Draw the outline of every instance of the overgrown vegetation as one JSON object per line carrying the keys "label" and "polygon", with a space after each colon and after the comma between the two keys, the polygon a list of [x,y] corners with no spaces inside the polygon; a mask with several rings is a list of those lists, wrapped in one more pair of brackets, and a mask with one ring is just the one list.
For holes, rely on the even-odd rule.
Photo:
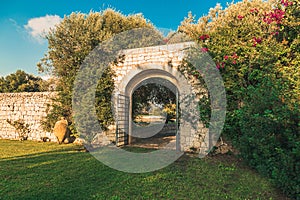
{"label": "overgrown vegetation", "polygon": [[15,128],[17,133],[18,133],[19,140],[27,140],[28,136],[28,135],[30,132],[31,131],[29,127],[29,125],[28,123],[27,125],[23,119],[19,119],[15,121],[13,121],[8,119],[7,121],[6,119],[7,123],[8,123]]}
{"label": "overgrown vegetation", "polygon": [[213,58],[223,78],[227,94],[228,110],[224,135],[231,139],[236,147],[240,150],[240,155],[253,167],[263,174],[271,178],[275,184],[291,197],[298,198],[300,193],[300,104],[300,38],[299,34],[300,30],[300,0],[263,1],[259,0],[245,1],[230,5],[224,11],[219,5],[210,10],[209,14],[201,18],[196,22],[191,13],[182,23],[179,30],[187,34],[204,47],[202,51],[207,51]]}
{"label": "overgrown vegetation", "polygon": [[[267,1],[257,0],[245,1],[230,5],[224,11],[219,5],[210,10],[209,14],[196,21],[191,13],[181,24],[179,31],[185,33],[203,46],[202,51],[207,52],[212,56],[223,78],[226,90],[228,106],[227,120],[224,130],[224,136],[229,137],[240,152],[240,156],[261,173],[271,178],[277,186],[294,199],[300,194],[300,133],[300,72],[299,68],[300,64],[300,0],[273,0]],[[73,83],[77,72],[85,57],[100,43],[120,32],[139,27],[154,27],[140,15],[124,16],[112,10],[107,10],[100,13],[91,12],[87,15],[79,13],[75,13],[65,17],[61,24],[47,36],[49,47],[48,55],[44,58],[39,66],[40,71],[48,71],[59,79],[58,87],[59,95],[51,112],[47,117],[46,128],[50,129],[61,115],[67,117],[68,121],[73,122],[71,106]],[[112,121],[110,101],[113,88],[113,80],[114,73],[109,67],[100,80],[96,93],[97,97],[96,107],[99,120],[103,128],[107,127]],[[208,95],[203,97],[200,106],[202,121],[208,125],[210,115]],[[198,78],[200,82],[204,84],[199,72],[193,72],[188,75]],[[187,41],[181,36],[173,41]],[[72,123],[71,130],[76,132]],[[115,198],[119,197],[120,190]],[[182,67],[190,67],[183,64]],[[88,121],[88,116],[84,121]],[[220,179],[221,175],[215,179]],[[103,198],[108,196],[98,196]]]}
{"label": "overgrown vegetation", "polygon": [[[20,142],[16,141],[0,140],[0,196],[2,200],[11,199],[109,199],[113,200],[120,199],[193,199],[197,200],[216,199],[267,199],[282,200],[287,199],[281,194],[269,183],[267,179],[262,177],[252,170],[247,167],[234,157],[229,155],[210,157],[203,159],[196,157],[183,156],[178,161],[163,169],[151,173],[135,174],[131,174],[117,171],[106,166],[94,158],[91,154],[80,151],[82,147],[71,144],[65,145],[58,145],[54,143],[50,143],[27,141]],[[127,150],[134,151],[140,153],[146,152],[146,149],[136,149],[132,148]]]}

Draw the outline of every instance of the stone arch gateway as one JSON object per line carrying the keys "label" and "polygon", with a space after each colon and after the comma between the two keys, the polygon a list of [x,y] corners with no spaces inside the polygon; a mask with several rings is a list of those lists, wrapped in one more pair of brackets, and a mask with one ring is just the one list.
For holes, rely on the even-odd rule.
{"label": "stone arch gateway", "polygon": [[124,61],[113,66],[113,69],[116,73],[115,82],[114,101],[113,99],[116,116],[121,115],[118,109],[118,95],[122,95],[128,98],[127,108],[125,116],[128,120],[122,123],[127,123],[124,128],[126,133],[130,136],[137,136],[133,130],[132,125],[132,94],[138,86],[146,82],[155,82],[159,81],[172,90],[178,97],[181,113],[178,131],[176,135],[176,144],[174,144],[177,150],[188,151],[192,149],[200,149],[202,142],[208,144],[206,135],[208,134],[208,129],[199,121],[198,102],[195,93],[195,89],[191,84],[190,80],[187,80],[181,72],[179,72],[178,67],[182,62],[185,55],[185,50],[195,43],[190,42],[181,43],[132,49],[123,50],[120,54],[124,55]]}
{"label": "stone arch gateway", "polygon": [[[206,151],[212,147],[210,140],[216,142],[217,138],[210,139],[211,133],[218,133],[219,130],[210,129],[215,127],[206,128],[198,119],[199,116],[195,114],[197,109],[197,98],[193,97],[195,90],[190,82],[192,81],[187,79],[177,70],[184,58],[186,49],[195,43],[189,42],[185,43],[172,44],[142,48],[122,50],[120,54],[124,55],[124,61],[112,66],[113,70],[117,73],[114,81],[115,85],[115,93],[114,98],[118,94],[122,94],[129,97],[129,106],[130,104],[130,97],[135,88],[146,81],[164,80],[168,84],[168,88],[174,88],[174,93],[178,92],[180,108],[183,112],[180,121],[180,125],[178,133],[177,148],[183,151],[188,151],[193,148]],[[46,104],[51,104],[51,99],[58,93],[47,93],[1,94],[1,98],[2,106],[0,110],[0,138],[11,139],[17,139],[17,134],[14,128],[7,123],[7,119],[16,120],[20,118],[24,119],[26,123],[30,125],[31,132],[28,139],[33,140],[38,140],[45,135],[55,142],[55,136],[51,133],[46,133],[42,128],[40,122],[45,115],[47,115],[48,109]],[[216,115],[213,120],[218,123],[215,129],[221,129],[224,123],[225,110],[226,104],[226,100],[223,96],[224,103],[220,106],[217,101],[211,105],[214,110],[220,110],[220,118]],[[222,94],[224,87],[219,83],[221,89],[208,90],[218,93],[216,94],[212,93],[211,97],[217,97],[217,94]],[[128,134],[131,135],[133,134],[130,128],[130,124],[128,119]],[[131,114],[130,105],[127,112]],[[30,101],[32,96],[36,100]],[[14,118],[9,118],[9,116],[14,116]],[[29,106],[28,102],[33,105]]]}

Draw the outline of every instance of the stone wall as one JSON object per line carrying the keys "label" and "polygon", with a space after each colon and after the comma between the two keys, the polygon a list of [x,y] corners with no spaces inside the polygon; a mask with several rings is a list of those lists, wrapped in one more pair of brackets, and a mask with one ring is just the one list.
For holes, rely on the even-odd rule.
{"label": "stone wall", "polygon": [[39,140],[43,137],[47,137],[51,139],[51,141],[56,141],[56,137],[51,133],[43,131],[41,124],[41,120],[46,116],[48,111],[49,111],[52,100],[51,99],[57,94],[54,92],[36,92],[32,93],[0,93],[0,139],[19,139],[19,135],[16,130],[14,126],[10,125],[7,121],[8,120],[12,121],[23,120],[25,124],[28,124],[30,132],[28,134],[28,140]]}
{"label": "stone wall", "polygon": [[130,49],[124,50],[119,55],[125,55],[125,60],[119,63],[115,66],[111,66],[116,73],[115,82],[116,86],[120,83],[123,78],[128,72],[134,68],[138,67],[145,64],[147,65],[151,64],[166,65],[172,65],[174,68],[181,64],[185,54],[183,50],[184,49],[191,46],[194,42],[184,42],[186,43],[181,43],[165,45],[147,47],[143,48]]}
{"label": "stone wall", "polygon": [[[119,55],[124,55],[124,61],[112,66],[113,70],[116,72],[115,83],[116,88],[121,90],[119,92],[133,91],[136,86],[145,78],[154,77],[161,77],[172,82],[181,92],[179,96],[180,105],[188,111],[197,107],[189,101],[188,104],[181,101],[185,99],[185,95],[192,96],[189,94],[197,94],[200,88],[194,77],[181,78],[182,74],[178,71],[178,67],[182,61],[185,55],[185,49],[194,44],[191,42],[182,43],[165,45],[142,48],[122,50]],[[39,140],[43,137],[49,137],[52,141],[56,141],[55,136],[51,133],[44,132],[41,125],[41,121],[46,115],[50,108],[51,98],[57,94],[53,92],[45,92],[43,93],[8,93],[0,94],[0,138],[9,139],[18,139],[19,136],[14,127],[7,122],[7,120],[15,121],[22,120],[29,125],[30,131],[28,135],[28,139],[33,140]],[[191,147],[196,148],[200,148],[201,144],[208,132],[208,129],[204,127],[202,123],[196,122],[187,122],[181,121],[180,134],[180,144],[182,150],[189,150]],[[111,128],[106,134],[111,140],[115,140],[115,129]],[[183,107],[186,104],[188,105]]]}

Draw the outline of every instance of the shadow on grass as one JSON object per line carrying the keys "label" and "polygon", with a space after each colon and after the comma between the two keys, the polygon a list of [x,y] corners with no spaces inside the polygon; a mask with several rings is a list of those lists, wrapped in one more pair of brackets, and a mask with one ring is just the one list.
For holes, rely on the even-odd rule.
{"label": "shadow on grass", "polygon": [[[58,150],[54,149],[48,152],[34,153],[26,155],[11,157],[0,160],[0,199],[223,199],[227,198],[232,199],[286,199],[272,187],[268,181],[262,178],[252,171],[244,167],[239,167],[237,161],[220,161],[210,158],[202,160],[197,158],[192,158],[185,155],[175,162],[166,168],[154,172],[141,174],[130,174],[114,170],[104,165],[93,157],[88,153],[79,151],[76,146],[66,147]],[[126,149],[137,152],[146,152],[149,150],[130,148]]]}

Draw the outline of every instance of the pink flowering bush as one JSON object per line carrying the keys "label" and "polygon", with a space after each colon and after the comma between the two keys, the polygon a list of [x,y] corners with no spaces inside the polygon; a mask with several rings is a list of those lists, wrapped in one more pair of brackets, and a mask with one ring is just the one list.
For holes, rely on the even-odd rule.
{"label": "pink flowering bush", "polygon": [[180,24],[179,31],[184,32],[205,48],[216,63],[216,68],[220,71],[226,88],[228,107],[228,112],[224,135],[231,139],[240,151],[243,158],[261,173],[268,176],[286,193],[292,197],[296,197],[300,192],[299,184],[300,176],[300,155],[300,68],[300,5],[299,0],[272,0],[266,1],[258,0],[244,1],[234,4],[230,4],[225,10],[219,5],[210,10],[209,14],[196,21],[191,14]]}
{"label": "pink flowering bush", "polygon": [[270,24],[274,22],[277,24],[281,24],[282,22],[283,16],[284,18],[285,11],[277,8],[270,12],[265,14],[263,21],[267,23],[268,24]]}

